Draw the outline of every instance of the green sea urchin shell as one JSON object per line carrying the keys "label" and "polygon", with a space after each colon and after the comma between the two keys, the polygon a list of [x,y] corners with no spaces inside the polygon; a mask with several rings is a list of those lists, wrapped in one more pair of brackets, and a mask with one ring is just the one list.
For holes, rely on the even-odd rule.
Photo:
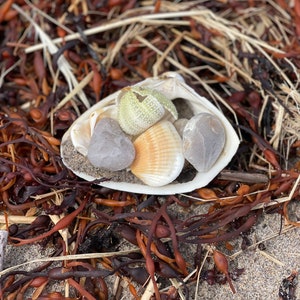
{"label": "green sea urchin shell", "polygon": [[137,135],[149,128],[163,118],[167,110],[176,119],[178,118],[178,114],[175,105],[161,93],[148,88],[138,87],[129,87],[122,90],[118,98],[118,120],[123,131],[130,135]]}

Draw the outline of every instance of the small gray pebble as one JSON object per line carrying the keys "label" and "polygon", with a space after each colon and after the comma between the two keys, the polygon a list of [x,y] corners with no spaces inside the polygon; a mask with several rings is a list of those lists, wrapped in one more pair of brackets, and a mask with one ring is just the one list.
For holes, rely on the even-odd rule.
{"label": "small gray pebble", "polygon": [[223,150],[225,142],[225,131],[223,126],[220,120],[215,116],[211,114],[207,113],[200,113],[189,120],[184,128],[183,133],[183,152],[186,159],[198,172],[206,172],[211,168],[218,158]]}
{"label": "small gray pebble", "polygon": [[111,171],[118,171],[126,168],[130,166],[133,161],[135,157],[135,150],[133,144],[130,139],[122,130],[117,121],[111,118],[102,118],[96,125],[89,144],[87,157],[91,164],[97,167],[105,169]]}

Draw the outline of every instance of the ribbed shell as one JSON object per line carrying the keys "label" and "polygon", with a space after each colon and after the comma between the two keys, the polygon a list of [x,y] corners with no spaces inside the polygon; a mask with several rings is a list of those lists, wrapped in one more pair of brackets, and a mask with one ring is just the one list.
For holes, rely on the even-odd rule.
{"label": "ribbed shell", "polygon": [[146,184],[150,186],[163,186],[175,180],[182,170],[184,163],[184,159],[182,151],[182,142],[180,137],[172,123],[168,121],[160,121],[140,135],[134,142],[135,152],[136,150],[136,156],[130,168],[132,173]]}

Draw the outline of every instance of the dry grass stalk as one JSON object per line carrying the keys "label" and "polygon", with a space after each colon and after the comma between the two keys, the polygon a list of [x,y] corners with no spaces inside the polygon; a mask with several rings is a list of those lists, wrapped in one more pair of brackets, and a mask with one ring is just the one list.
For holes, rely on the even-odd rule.
{"label": "dry grass stalk", "polygon": [[[51,55],[55,54],[58,50],[57,46],[54,44],[50,38],[36,22],[17,5],[13,3],[13,8],[18,11],[21,15],[25,17],[35,29],[39,35],[40,40],[41,39],[43,47],[42,48],[48,50]],[[72,91],[74,87],[77,87],[78,85],[77,79],[75,77],[67,60],[62,56],[60,56],[57,62],[58,67],[59,69],[63,74],[68,83],[70,91]],[[89,102],[84,93],[81,89],[77,90],[77,94],[86,107],[87,108],[91,107],[90,106]]]}

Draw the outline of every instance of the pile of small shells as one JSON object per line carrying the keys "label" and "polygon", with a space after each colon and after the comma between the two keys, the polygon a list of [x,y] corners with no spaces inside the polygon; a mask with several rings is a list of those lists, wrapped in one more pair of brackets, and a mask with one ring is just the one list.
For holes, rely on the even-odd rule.
{"label": "pile of small shells", "polygon": [[[63,137],[61,152],[64,163],[78,175],[88,180],[101,179],[102,175],[97,177],[82,170],[82,166],[76,167],[65,149],[71,142],[75,150],[86,159],[86,163],[98,169],[103,171],[103,178],[106,171],[111,172],[124,172],[133,174],[139,181],[135,182],[131,180],[118,182],[114,179],[102,181],[101,185],[116,189],[139,193],[167,194],[187,192],[205,185],[215,177],[228,163],[236,152],[239,142],[237,135],[230,124],[220,111],[206,99],[200,96],[184,82],[183,78],[176,73],[168,72],[159,77],[149,78],[133,86],[124,88],[102,100],[78,118]],[[184,170],[192,170],[195,174],[190,180],[180,183],[177,179]],[[183,119],[181,111],[183,106],[176,107],[174,99],[180,99],[181,104],[188,107],[191,112],[191,116]]]}

